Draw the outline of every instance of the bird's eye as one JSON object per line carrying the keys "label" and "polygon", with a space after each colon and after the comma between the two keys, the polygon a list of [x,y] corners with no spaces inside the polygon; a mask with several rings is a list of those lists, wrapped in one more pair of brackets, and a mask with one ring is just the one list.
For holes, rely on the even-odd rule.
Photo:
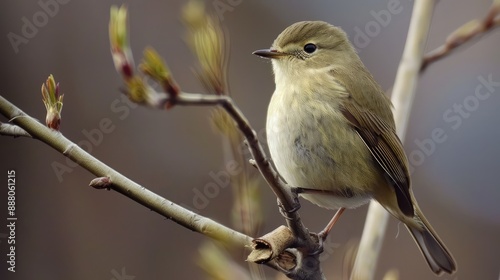
{"label": "bird's eye", "polygon": [[305,45],[304,48],[303,48],[306,53],[310,54],[316,51],[317,47],[315,44],[309,43]]}

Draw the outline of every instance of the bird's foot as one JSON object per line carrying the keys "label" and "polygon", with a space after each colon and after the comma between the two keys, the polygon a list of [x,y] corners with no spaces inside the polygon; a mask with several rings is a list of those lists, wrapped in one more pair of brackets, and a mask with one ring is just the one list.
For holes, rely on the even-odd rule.
{"label": "bird's foot", "polygon": [[293,204],[289,207],[285,207],[279,199],[277,201],[278,206],[281,214],[285,219],[290,220],[292,220],[291,215],[299,210],[301,206],[298,199],[298,193],[300,193],[301,192],[299,188],[291,187],[290,190],[292,192],[293,198]]}

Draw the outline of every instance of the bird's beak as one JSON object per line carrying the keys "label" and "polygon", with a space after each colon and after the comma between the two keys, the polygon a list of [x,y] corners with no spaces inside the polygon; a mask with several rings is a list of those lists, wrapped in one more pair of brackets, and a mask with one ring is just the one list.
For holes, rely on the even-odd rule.
{"label": "bird's beak", "polygon": [[284,56],[288,55],[288,54],[272,49],[262,49],[260,50],[255,51],[251,54],[257,55],[263,58],[273,59],[277,59]]}

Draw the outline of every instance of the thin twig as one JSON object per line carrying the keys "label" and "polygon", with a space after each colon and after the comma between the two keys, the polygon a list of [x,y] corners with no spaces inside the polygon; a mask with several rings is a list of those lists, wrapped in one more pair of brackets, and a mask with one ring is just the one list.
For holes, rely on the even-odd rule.
{"label": "thin twig", "polygon": [[[404,52],[398,70],[395,83],[392,94],[391,100],[394,106],[394,116],[396,123],[396,128],[399,138],[403,141],[406,131],[413,100],[415,95],[419,71],[420,69],[435,2],[434,0],[416,0],[414,6]],[[389,213],[376,202],[371,201],[361,240],[355,262],[351,279],[362,280],[373,279],[375,272],[377,263],[387,224]]]}
{"label": "thin twig", "polygon": [[163,216],[191,230],[198,232],[214,239],[219,240],[228,245],[242,247],[251,245],[252,238],[233,230],[205,217],[188,210],[158,195],[139,185],[92,156],[72,142],[66,138],[59,132],[50,129],[40,123],[35,119],[26,114],[2,96],[0,96],[0,113],[27,132],[35,138],[45,143],[64,155],[74,161],[87,170],[98,177],[108,177],[112,184],[112,189],[145,206]]}
{"label": "thin twig", "polygon": [[500,6],[494,4],[491,7],[487,15],[481,21],[477,20],[470,21],[450,34],[443,45],[429,52],[424,56],[420,71],[423,72],[430,64],[447,56],[452,53],[454,50],[463,45],[474,40],[478,41],[482,37],[486,35],[487,33],[500,26]]}

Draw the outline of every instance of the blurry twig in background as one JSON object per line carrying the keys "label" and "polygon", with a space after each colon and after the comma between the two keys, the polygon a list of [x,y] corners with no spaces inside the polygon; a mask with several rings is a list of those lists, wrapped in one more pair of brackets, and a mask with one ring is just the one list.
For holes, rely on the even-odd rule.
{"label": "blurry twig in background", "polygon": [[[210,119],[213,125],[223,138],[224,163],[236,165],[235,172],[224,173],[230,183],[233,194],[233,210],[231,215],[233,228],[249,236],[254,236],[258,233],[262,220],[259,178],[254,168],[250,168],[248,161],[244,156],[241,145],[244,139],[239,132],[235,122],[227,112],[220,108],[214,108]],[[227,77],[227,67],[229,44],[218,18],[207,12],[203,1],[188,1],[182,11],[183,21],[187,28],[186,41],[199,63],[199,68],[194,72],[208,92],[218,95],[229,95]],[[233,272],[224,279],[245,279],[240,273],[244,270],[224,253],[222,247],[211,241],[206,241],[200,250],[200,265],[211,278],[222,279],[220,273],[225,274],[227,266],[231,271],[238,270],[240,277],[236,277]],[[264,279],[263,266],[247,261],[252,279]]]}
{"label": "blurry twig in background", "polygon": [[247,271],[245,270],[237,263],[223,250],[221,246],[216,246],[214,242],[205,242],[200,246],[199,251],[199,256],[197,259],[197,263],[207,274],[207,279],[219,280],[226,279],[251,280],[252,279],[265,279],[264,277],[258,278],[253,278],[249,277]]}
{"label": "blurry twig in background", "polygon": [[[435,0],[416,0],[414,6],[406,42],[402,58],[398,70],[391,98],[394,108],[394,118],[396,122],[396,132],[403,143],[405,135],[418,80],[420,67],[428,33],[430,26]],[[360,280],[374,279],[378,259],[386,228],[389,214],[381,205],[373,200],[370,204],[362,236],[356,258],[351,279]]]}
{"label": "blurry twig in background", "polygon": [[399,274],[398,270],[394,269],[390,269],[392,270],[387,271],[382,280],[398,280],[399,278]]}
{"label": "blurry twig in background", "polygon": [[[489,12],[482,21],[474,20],[467,23],[449,35],[444,45],[423,56],[425,45],[435,1],[431,0],[417,0],[415,3],[405,48],[396,79],[391,98],[394,108],[394,117],[396,121],[396,127],[398,135],[403,142],[405,134],[413,100],[415,95],[416,85],[419,73],[426,69],[428,65],[450,54],[453,50],[471,40],[482,36],[500,25],[500,0],[494,0]],[[371,202],[369,208],[364,230],[354,267],[351,279],[373,279],[379,254],[385,231],[389,214],[377,202]]]}
{"label": "blurry twig in background", "polygon": [[420,71],[422,72],[426,69],[428,65],[452,53],[457,48],[475,39],[479,39],[494,29],[500,26],[500,0],[494,0],[486,16],[481,20],[476,19],[468,22],[457,29],[446,38],[445,44],[429,52],[424,56]]}
{"label": "blurry twig in background", "polygon": [[185,6],[182,13],[184,22],[188,30],[186,41],[199,62],[199,68],[196,72],[198,78],[209,92],[213,94],[224,94],[228,95],[228,86],[226,78],[227,74],[228,51],[229,46],[228,41],[224,35],[224,32],[218,18],[207,13],[203,1],[195,0],[190,0]]}

